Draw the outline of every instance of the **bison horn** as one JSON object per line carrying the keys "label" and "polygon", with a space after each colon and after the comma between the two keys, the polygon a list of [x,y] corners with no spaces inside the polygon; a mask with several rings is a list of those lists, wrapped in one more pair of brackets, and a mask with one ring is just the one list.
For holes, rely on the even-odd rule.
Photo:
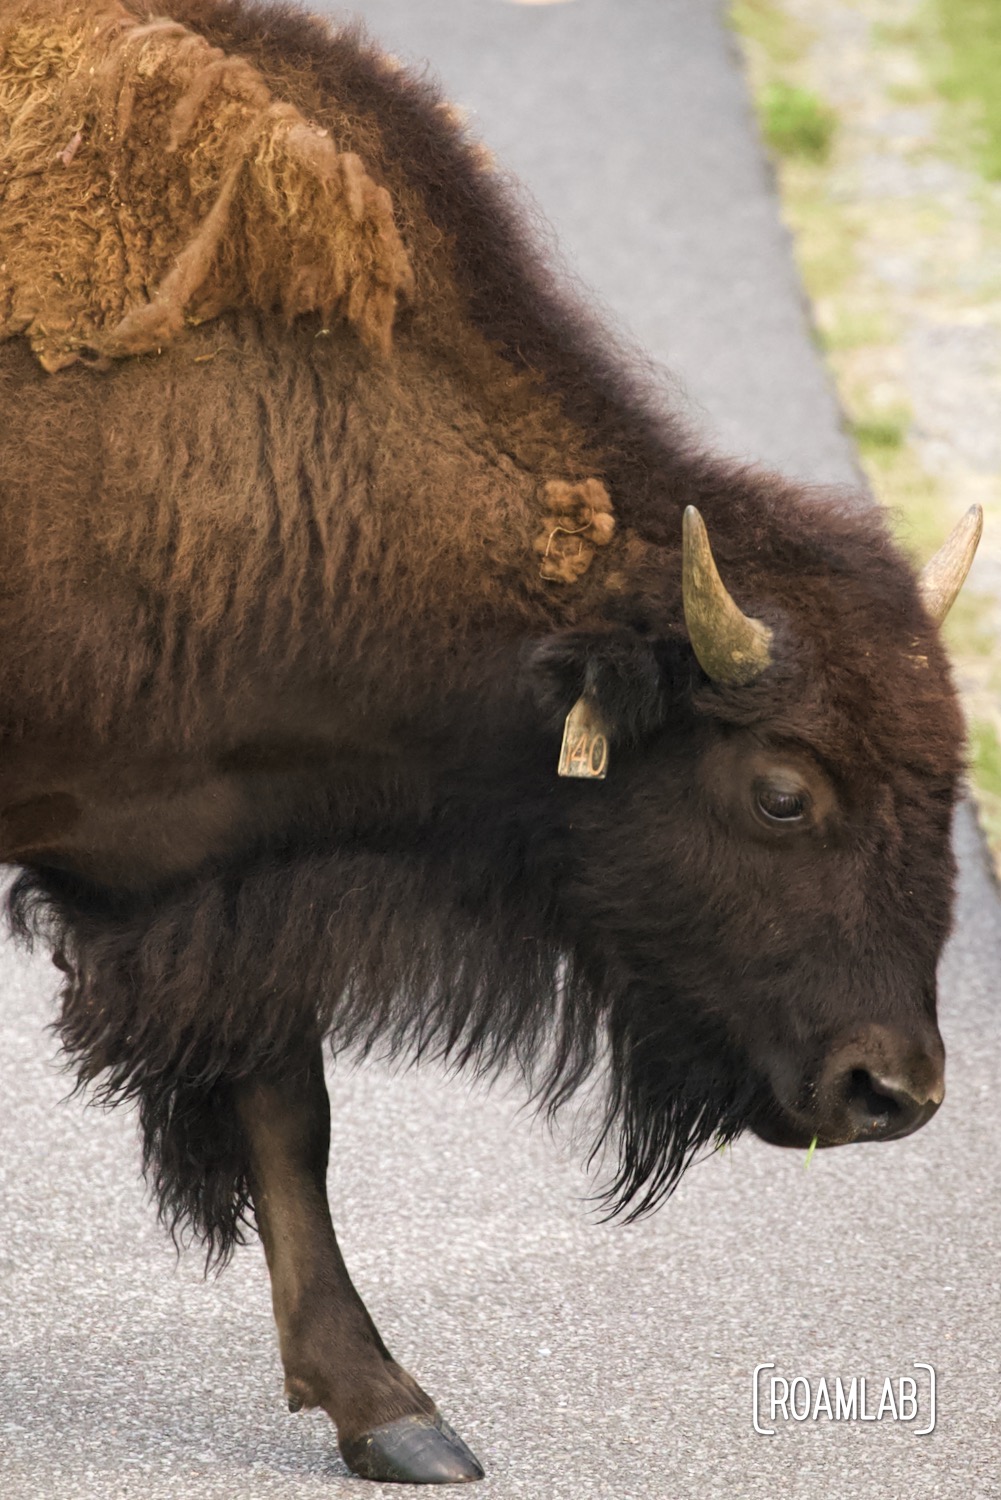
{"label": "bison horn", "polygon": [[690,641],[698,662],[712,681],[727,685],[747,685],[771,664],[772,630],[762,622],[744,615],[725,588],[717,570],[702,517],[695,507],[687,506],[683,520],[683,608]]}
{"label": "bison horn", "polygon": [[924,567],[919,578],[919,591],[926,611],[938,626],[943,623],[964,583],[974,558],[982,532],[983,512],[979,504],[974,503],[955,526],[946,541]]}

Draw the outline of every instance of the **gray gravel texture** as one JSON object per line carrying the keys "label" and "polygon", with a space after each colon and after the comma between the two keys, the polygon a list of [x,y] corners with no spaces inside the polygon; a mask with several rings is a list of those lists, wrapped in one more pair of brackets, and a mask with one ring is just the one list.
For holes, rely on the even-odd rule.
{"label": "gray gravel texture", "polygon": [[[958,827],[963,890],[956,936],[943,967],[941,1009],[950,1058],[949,1101],[929,1129],[897,1145],[818,1154],[812,1164],[749,1140],[694,1170],[655,1220],[627,1229],[595,1224],[570,1138],[552,1138],[521,1111],[519,1090],[487,1092],[435,1074],[336,1069],[331,1190],[347,1260],[390,1346],[431,1391],[489,1469],[479,1493],[495,1500],[743,1500],[1001,1496],[999,1230],[995,1138],[1001,1128],[995,987],[1001,953],[1001,911],[967,815]],[[575,270],[681,382],[696,418],[723,447],[811,480],[852,482],[856,469],[810,337],[769,175],[757,144],[735,49],[711,0],[582,0],[549,8],[479,0],[368,0],[371,29],[406,59],[433,57],[452,99],[472,109],[476,127],[543,205]],[[143,1198],[131,1119],[68,1103],[47,1023],[56,971],[5,949],[0,1027],[0,1494],[7,1500],[200,1500],[237,1495],[246,1500],[400,1493],[344,1477],[325,1418],[285,1413],[262,1254],[247,1248],[219,1281],[203,1283],[196,1254],[176,1261]],[[906,1425],[804,1423],[762,1438],[751,1431],[751,1370],[762,1360],[807,1377],[908,1375],[915,1360],[931,1360],[939,1374],[938,1429],[922,1439]]]}

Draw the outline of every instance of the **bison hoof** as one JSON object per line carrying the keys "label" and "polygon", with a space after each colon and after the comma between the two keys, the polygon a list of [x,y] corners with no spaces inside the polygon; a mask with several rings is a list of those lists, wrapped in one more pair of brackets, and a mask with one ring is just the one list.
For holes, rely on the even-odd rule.
{"label": "bison hoof", "polygon": [[385,1482],[436,1484],[458,1483],[481,1479],[484,1471],[467,1446],[442,1418],[413,1415],[379,1426],[360,1436],[339,1444],[341,1453],[352,1471],[362,1478]]}

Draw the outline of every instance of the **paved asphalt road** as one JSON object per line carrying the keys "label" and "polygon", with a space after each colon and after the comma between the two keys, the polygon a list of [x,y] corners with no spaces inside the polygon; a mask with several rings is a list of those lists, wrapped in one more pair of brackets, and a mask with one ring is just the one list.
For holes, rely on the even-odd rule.
{"label": "paved asphalt road", "polygon": [[[941,1014],[950,1054],[949,1101],[931,1127],[905,1143],[799,1157],[749,1141],[696,1169],[656,1220],[627,1230],[592,1223],[571,1142],[552,1140],[507,1097],[422,1075],[340,1070],[334,1082],[333,1199],[348,1261],[391,1347],[421,1378],[488,1467],[490,1500],[677,1500],[1001,1496],[1001,1273],[996,1136],[1001,1128],[995,989],[1001,969],[1001,914],[968,816],[958,830],[964,880],[958,930],[944,966]],[[432,58],[454,100],[471,108],[476,126],[542,204],[577,272],[680,379],[698,418],[724,447],[808,478],[852,482],[855,466],[814,351],[769,178],[754,135],[738,60],[714,0],[583,0],[548,8],[484,0],[366,0],[372,30],[407,59]],[[46,1024],[55,971],[4,949],[0,1041],[0,1494],[7,1500],[286,1499],[384,1492],[344,1477],[324,1418],[284,1412],[262,1255],[247,1249],[219,1282],[202,1283],[195,1255],[176,1262],[142,1197],[131,1120],[67,1103]],[[773,1438],[752,1433],[751,1372],[763,1360],[810,1378],[907,1376],[918,1359],[938,1369],[938,1427],[930,1437],[893,1423],[781,1425]]]}

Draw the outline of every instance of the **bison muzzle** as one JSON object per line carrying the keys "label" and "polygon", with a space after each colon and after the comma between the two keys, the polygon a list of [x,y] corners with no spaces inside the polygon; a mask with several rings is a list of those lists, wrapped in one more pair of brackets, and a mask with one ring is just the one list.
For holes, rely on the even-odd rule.
{"label": "bison muzzle", "polygon": [[0,515],[0,858],[21,868],[10,904],[17,931],[48,940],[64,974],[58,1032],[81,1083],[137,1106],[147,1175],[166,1223],[224,1259],[254,1223],[267,1251],[289,1405],[324,1407],[356,1474],[438,1483],[479,1477],[479,1465],[382,1342],[341,1260],[327,1205],[328,1108],[322,1050],[435,1056],[486,1073],[519,1066],[539,1104],[555,1110],[597,1075],[606,1089],[598,1142],[618,1149],[605,1207],[630,1217],[658,1205],[697,1155],[747,1129],[786,1146],[896,1139],[926,1122],[944,1097],[935,982],[953,899],[952,825],[964,739],[939,627],[971,564],[980,518],[971,513],[920,577],[863,499],[802,488],[704,453],[608,332],[556,284],[488,162],[424,80],[407,75],[354,33],[235,0],[10,0],[6,0],[0,20]]}

